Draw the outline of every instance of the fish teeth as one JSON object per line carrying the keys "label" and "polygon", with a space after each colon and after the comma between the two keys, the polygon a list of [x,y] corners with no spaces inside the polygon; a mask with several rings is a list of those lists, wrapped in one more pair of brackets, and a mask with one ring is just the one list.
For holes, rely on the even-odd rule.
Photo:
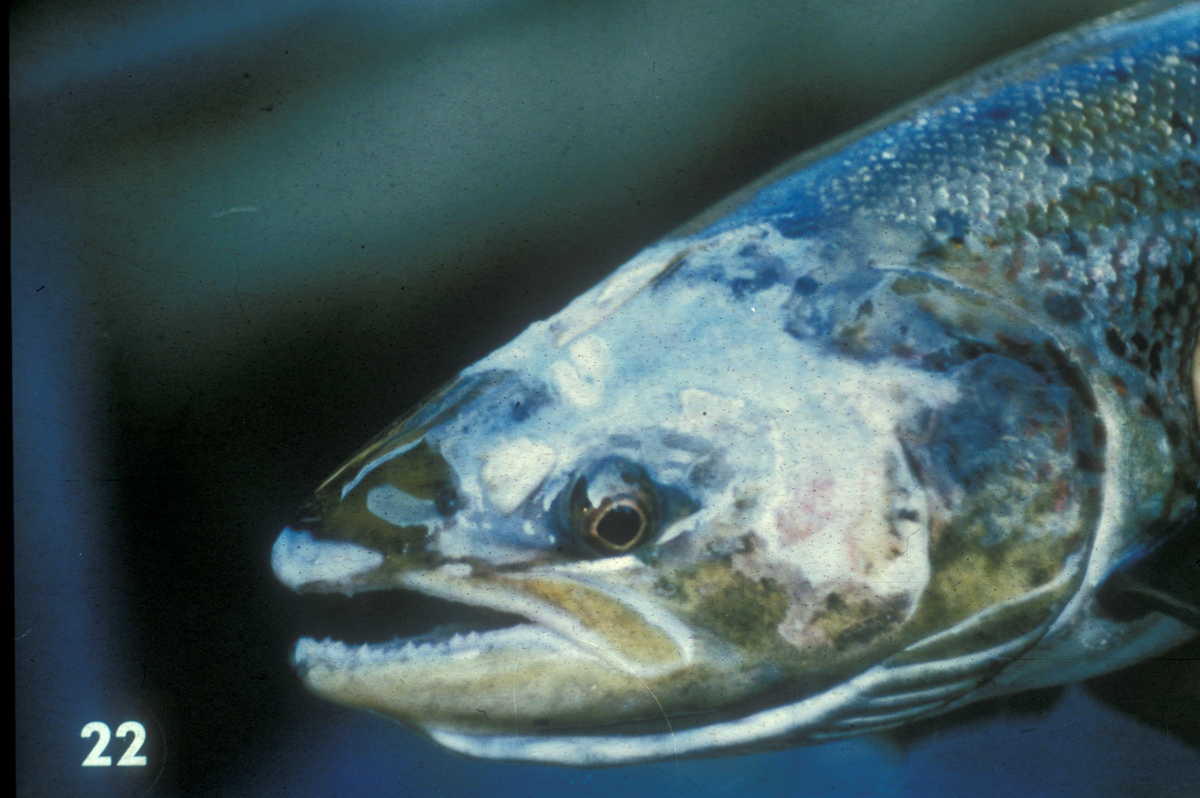
{"label": "fish teeth", "polygon": [[298,666],[322,665],[335,668],[351,668],[389,663],[416,663],[477,657],[487,651],[499,648],[519,648],[524,651],[540,649],[560,652],[569,649],[578,651],[573,643],[550,629],[534,624],[523,624],[517,626],[483,632],[472,631],[454,634],[447,639],[419,641],[397,639],[388,643],[350,645],[328,637],[320,641],[310,638],[299,639],[293,654],[293,663]]}

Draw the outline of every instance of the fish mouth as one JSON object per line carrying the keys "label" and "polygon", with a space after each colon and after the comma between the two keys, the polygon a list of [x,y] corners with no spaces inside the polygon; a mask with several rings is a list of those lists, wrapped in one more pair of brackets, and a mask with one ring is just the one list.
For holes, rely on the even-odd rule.
{"label": "fish mouth", "polygon": [[[564,670],[608,672],[613,666],[572,638],[527,615],[503,612],[461,601],[442,599],[409,589],[371,591],[344,600],[342,610],[353,615],[357,601],[377,607],[421,607],[421,620],[435,625],[413,635],[373,636],[362,642],[363,619],[353,619],[350,629],[319,639],[313,635],[299,638],[290,659],[305,686],[325,699],[378,712],[428,734],[451,731],[490,735],[552,728],[563,724],[578,725],[584,719],[559,717],[558,708],[539,701],[535,685],[561,679]],[[406,622],[405,632],[412,631],[413,619]]]}
{"label": "fish mouth", "polygon": [[[281,581],[301,593],[300,599],[316,612],[315,635],[302,637],[295,645],[291,661],[307,688],[330,701],[376,711],[432,736],[439,733],[498,735],[551,733],[566,728],[583,729],[617,722],[634,726],[647,719],[662,718],[653,687],[688,665],[691,652],[685,628],[639,612],[638,602],[551,568],[509,573],[459,562],[429,568],[389,570],[387,566],[338,544],[313,541],[320,553],[299,550],[294,532],[277,543],[272,564]],[[333,559],[321,565],[321,554]]]}
{"label": "fish mouth", "polygon": [[[293,650],[292,663],[305,681],[322,669],[361,670],[391,665],[412,668],[434,667],[477,659],[495,651],[513,648],[559,654],[588,655],[585,645],[528,615],[498,610],[486,605],[440,597],[412,588],[374,588],[350,595],[317,591],[301,597],[308,609],[306,627],[317,631],[299,638]],[[494,597],[490,603],[526,609],[516,597]]]}
{"label": "fish mouth", "polygon": [[525,617],[430,597],[415,591],[400,589],[379,589],[347,595],[342,593],[308,592],[295,597],[292,606],[301,632],[292,655],[293,665],[302,672],[312,663],[341,663],[352,668],[356,661],[386,658],[434,657],[440,655],[470,656],[462,652],[466,645],[483,644],[482,636],[529,623]]}

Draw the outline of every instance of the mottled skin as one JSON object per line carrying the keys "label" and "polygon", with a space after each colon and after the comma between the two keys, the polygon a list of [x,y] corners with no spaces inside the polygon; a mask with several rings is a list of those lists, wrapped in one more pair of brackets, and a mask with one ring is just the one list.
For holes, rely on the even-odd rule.
{"label": "mottled skin", "polygon": [[352,649],[337,642],[300,641],[294,659],[309,688],[334,700],[383,712],[473,756],[596,764],[823,739],[882,728],[982,697],[1096,674],[1187,639],[1185,628],[1154,613],[1135,619],[1108,619],[1092,595],[1107,571],[1146,537],[1195,509],[1200,467],[1195,383],[1200,290],[1200,5],[1126,14],[1026,52],[789,165],[639,257],[560,313],[490,356],[382,435],[325,482],[276,544],[272,562],[280,579],[297,590],[347,593],[400,588],[524,617],[526,623],[456,639],[446,633]]}
{"label": "mottled skin", "polygon": [[882,266],[900,238],[917,239],[918,259],[902,254],[912,267],[942,275],[1021,310],[1069,345],[1088,371],[1099,367],[1121,396],[1123,413],[1159,420],[1173,450],[1181,450],[1179,488],[1194,494],[1200,455],[1189,363],[1200,322],[1200,130],[1196,130],[1200,61],[1192,32],[1131,30],[1115,53],[1104,53],[1114,42],[1105,40],[1094,57],[1062,69],[1060,59],[1074,60],[1090,49],[1075,42],[1049,47],[1015,74],[1000,66],[969,82],[971,89],[914,114],[802,175],[780,181],[719,227],[738,223],[743,216],[776,217],[778,225],[827,225],[834,217],[847,220],[862,258]]}

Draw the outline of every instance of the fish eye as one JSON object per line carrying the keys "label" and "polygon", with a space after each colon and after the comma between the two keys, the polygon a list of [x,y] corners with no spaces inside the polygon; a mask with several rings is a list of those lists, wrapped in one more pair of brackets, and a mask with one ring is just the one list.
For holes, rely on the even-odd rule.
{"label": "fish eye", "polygon": [[636,546],[644,537],[649,525],[645,512],[633,498],[621,498],[615,501],[608,500],[589,515],[585,535],[602,547],[614,552],[624,552]]}
{"label": "fish eye", "polygon": [[655,520],[657,503],[649,478],[642,469],[628,462],[614,458],[602,461],[577,478],[570,495],[569,506],[570,525],[576,535],[592,548],[604,554],[619,554],[629,551],[650,537]]}

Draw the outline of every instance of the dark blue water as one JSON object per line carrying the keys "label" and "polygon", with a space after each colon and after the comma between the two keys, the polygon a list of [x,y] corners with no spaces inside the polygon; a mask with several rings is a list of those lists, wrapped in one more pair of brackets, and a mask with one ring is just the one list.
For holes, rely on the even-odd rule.
{"label": "dark blue water", "polygon": [[[270,542],[298,505],[339,461],[430,389],[588,287],[635,251],[779,161],[985,58],[1112,7],[1105,3],[956,5],[932,0],[881,11],[877,5],[614,3],[263,4],[31,3],[16,6],[12,19],[16,781],[19,795],[883,795],[1198,795],[1194,662],[1110,685],[1101,693],[1142,720],[1078,687],[923,728],[903,740],[863,739],[754,755],[590,771],[466,761],[387,721],[324,703],[306,693],[285,664],[303,614],[269,572]],[[82,768],[87,722],[143,723],[147,766]],[[1174,713],[1115,696],[1122,684],[1173,698]],[[119,758],[129,737],[104,752]]]}

